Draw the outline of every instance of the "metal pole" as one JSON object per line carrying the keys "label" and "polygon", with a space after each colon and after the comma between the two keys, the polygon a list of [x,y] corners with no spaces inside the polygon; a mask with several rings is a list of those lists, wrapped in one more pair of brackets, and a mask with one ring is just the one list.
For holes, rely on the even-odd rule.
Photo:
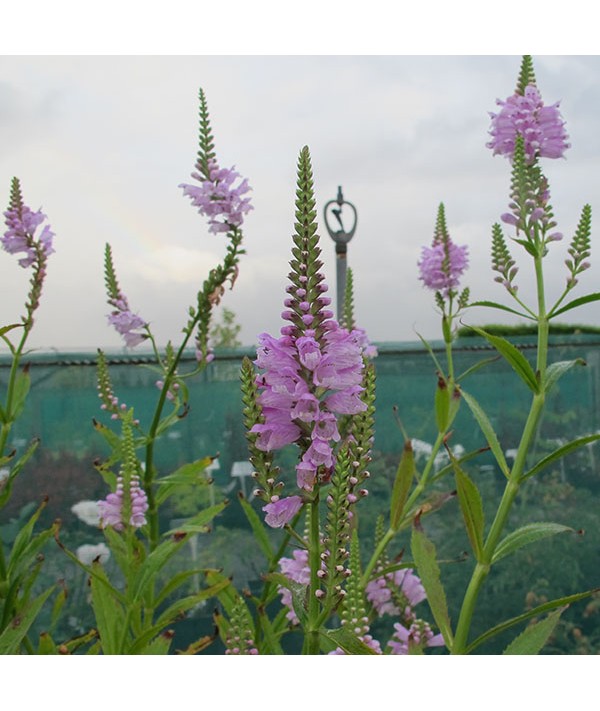
{"label": "metal pole", "polygon": [[[343,315],[346,284],[347,258],[348,244],[355,232],[357,224],[357,211],[353,204],[344,200],[341,186],[338,186],[337,199],[328,201],[324,208],[324,218],[326,227],[335,244],[336,260],[336,273],[337,321],[341,320]],[[349,206],[351,213],[352,225],[349,229],[345,229],[342,219],[342,212],[345,205]],[[331,214],[335,219],[339,229],[333,229],[329,222]]]}

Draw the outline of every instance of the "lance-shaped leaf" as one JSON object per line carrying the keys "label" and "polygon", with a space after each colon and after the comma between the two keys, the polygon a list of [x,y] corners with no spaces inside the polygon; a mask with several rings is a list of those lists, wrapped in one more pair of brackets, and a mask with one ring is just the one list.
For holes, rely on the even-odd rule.
{"label": "lance-shaped leaf", "polygon": [[420,578],[427,595],[427,599],[432,613],[438,627],[443,636],[446,647],[451,651],[453,643],[453,638],[446,597],[441,581],[440,570],[438,565],[435,546],[418,528],[414,526],[411,541],[411,548]]}
{"label": "lance-shaped leaf", "polygon": [[438,431],[442,433],[446,431],[449,425],[450,405],[450,395],[448,387],[448,384],[444,378],[439,376],[434,400],[435,408],[436,422]]}
{"label": "lance-shaped leaf", "polygon": [[292,595],[292,605],[295,613],[299,620],[302,627],[305,628],[307,620],[307,606],[308,586],[303,584],[297,583],[291,580],[281,573],[272,572],[263,577],[267,581],[275,583],[289,590]]}
{"label": "lance-shaped leaf", "polygon": [[582,297],[580,297],[569,302],[560,308],[552,311],[548,316],[548,318],[553,318],[565,312],[583,305],[589,303],[600,300],[600,293],[593,293]]}
{"label": "lance-shaped leaf", "polygon": [[226,613],[230,615],[237,599],[237,593],[229,577],[224,576],[220,570],[212,569],[205,569],[205,574],[206,580],[209,586],[217,585],[222,581],[227,581],[228,585],[224,586],[217,595],[218,599]]}
{"label": "lance-shaped leaf", "polygon": [[466,654],[469,654],[475,649],[488,640],[514,626],[545,613],[558,608],[564,607],[584,599],[598,593],[600,589],[596,588],[583,592],[567,596],[544,603],[518,616],[505,621],[488,630],[469,644],[465,651]]}
{"label": "lance-shaped leaf", "polygon": [[584,366],[587,364],[583,359],[579,358],[571,361],[562,361],[551,364],[547,369],[545,378],[544,387],[545,392],[549,393],[558,380],[563,375],[575,366]]}
{"label": "lance-shaped leaf", "polygon": [[148,584],[152,584],[157,574],[171,558],[182,546],[188,539],[188,534],[176,535],[158,545],[142,563],[139,568],[132,583],[132,592],[131,599],[135,602],[146,594]]}
{"label": "lance-shaped leaf", "polygon": [[407,500],[409,491],[416,474],[416,469],[412,444],[410,439],[406,439],[396,475],[392,492],[390,511],[390,527],[396,532],[402,519],[405,504]]}
{"label": "lance-shaped leaf", "polygon": [[535,393],[540,392],[540,387],[534,371],[528,361],[520,350],[507,340],[501,337],[492,335],[487,333],[483,330],[473,326],[470,326],[474,331],[485,338],[507,361],[528,387]]}
{"label": "lance-shaped leaf", "polygon": [[0,655],[13,655],[18,653],[20,646],[28,631],[40,612],[44,604],[55,588],[53,586],[45,591],[22,609],[19,612],[8,624],[0,636]]}
{"label": "lance-shaped leaf", "polygon": [[504,311],[509,312],[524,318],[531,320],[535,320],[532,316],[509,307],[499,303],[492,301],[483,300],[469,303],[468,307],[481,306],[488,308],[493,308]]}
{"label": "lance-shaped leaf", "polygon": [[539,472],[555,461],[574,451],[583,446],[591,444],[599,439],[600,439],[600,434],[595,434],[582,437],[572,441],[560,447],[541,460],[522,476],[521,480],[523,481]]}
{"label": "lance-shaped leaf", "polygon": [[278,634],[267,614],[263,606],[258,609],[258,624],[262,632],[263,641],[261,647],[261,652],[272,655],[283,655],[284,652],[279,641],[280,634]]}
{"label": "lance-shaped leaf", "polygon": [[546,617],[546,618],[527,627],[503,652],[504,655],[537,655],[545,645],[553,632],[559,620],[562,613],[567,606],[555,610]]}
{"label": "lance-shaped leaf", "polygon": [[98,562],[93,562],[92,567],[95,573],[90,579],[91,599],[96,624],[101,642],[103,655],[123,654],[122,643],[127,639],[128,631],[125,627],[125,613],[112,591],[112,587],[102,567]]}
{"label": "lance-shaped leaf", "polygon": [[[338,647],[342,649],[347,655],[371,655],[377,653],[349,629],[345,626],[334,630],[322,629],[320,634],[328,642],[334,645],[334,649]],[[330,645],[326,645],[329,650]]]}
{"label": "lance-shaped leaf", "polygon": [[205,533],[209,530],[208,525],[221,511],[229,505],[228,499],[220,503],[203,510],[188,519],[179,526],[165,533],[165,537],[181,533]]}
{"label": "lance-shaped leaf", "polygon": [[251,505],[245,498],[240,491],[238,497],[243,510],[250,524],[256,541],[263,552],[268,562],[272,560],[274,554],[271,545],[267,531],[259,516]]}
{"label": "lance-shaped leaf", "polygon": [[19,418],[24,408],[26,399],[30,389],[31,380],[27,368],[25,368],[22,372],[18,373],[15,379],[13,391],[13,397],[12,412],[7,412],[6,415],[10,421],[14,421]]}
{"label": "lance-shaped leaf", "polygon": [[173,630],[166,630],[156,637],[148,644],[144,647],[140,649],[138,653],[146,655],[164,655],[168,654],[174,634]]}
{"label": "lance-shaped leaf", "polygon": [[548,522],[541,522],[539,523],[530,523],[510,533],[498,544],[492,558],[492,564],[496,563],[503,558],[513,553],[522,547],[551,536],[561,533],[570,532],[574,534],[575,530],[565,525]]}
{"label": "lance-shaped leaf", "polygon": [[201,475],[214,460],[213,456],[204,458],[185,464],[174,472],[164,477],[157,479],[156,482],[159,488],[156,498],[158,504],[162,503],[171,495],[176,491],[179,486],[200,485],[205,485],[210,483],[209,479]]}
{"label": "lance-shaped leaf", "polygon": [[466,529],[476,560],[481,563],[483,549],[484,523],[484,514],[481,496],[476,485],[461,468],[452,453],[448,450],[449,457],[454,468],[459,502],[465,524]]}
{"label": "lance-shaped leaf", "polygon": [[462,391],[462,396],[477,421],[500,468],[504,475],[508,478],[511,473],[505,459],[503,452],[494,430],[487,416],[474,397]]}
{"label": "lance-shaped leaf", "polygon": [[176,654],[181,655],[194,655],[198,654],[203,651],[207,648],[214,642],[216,638],[216,634],[214,635],[207,635],[200,638],[192,643],[184,650],[176,650]]}

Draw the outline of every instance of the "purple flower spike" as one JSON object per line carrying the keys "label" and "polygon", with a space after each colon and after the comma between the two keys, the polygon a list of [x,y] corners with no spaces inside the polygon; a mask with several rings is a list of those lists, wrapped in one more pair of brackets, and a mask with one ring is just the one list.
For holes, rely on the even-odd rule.
{"label": "purple flower spike", "polygon": [[136,332],[136,329],[145,328],[146,324],[141,317],[131,312],[127,299],[121,292],[118,299],[110,299],[109,302],[115,309],[108,317],[108,321],[124,339],[127,347],[133,347],[138,345],[145,340],[147,336],[142,333]]}
{"label": "purple flower spike", "polygon": [[537,157],[560,158],[570,146],[565,128],[565,124],[559,111],[559,102],[545,107],[536,85],[527,85],[523,95],[515,94],[504,101],[496,100],[501,109],[498,114],[490,113],[492,124],[489,132],[493,139],[485,145],[493,150],[494,155],[499,154],[512,158],[515,148],[516,136],[521,135],[524,140],[525,155],[529,163],[533,163]]}
{"label": "purple flower spike", "polygon": [[302,498],[298,496],[292,496],[269,503],[261,509],[266,512],[265,522],[273,528],[281,528],[292,520],[300,510],[303,504]]}
{"label": "purple flower spike", "polygon": [[52,238],[54,234],[51,230],[49,225],[45,225],[37,240],[35,236],[36,229],[46,220],[46,215],[39,210],[34,213],[26,204],[19,207],[12,207],[4,212],[5,222],[8,228],[0,239],[3,249],[11,255],[22,252],[26,255],[19,260],[19,265],[26,268],[32,265],[37,259],[38,250],[46,257],[54,252],[52,245]]}
{"label": "purple flower spike", "polygon": [[420,271],[420,279],[427,288],[444,293],[446,297],[450,291],[458,286],[460,278],[468,265],[468,246],[458,246],[448,237],[447,241],[434,243],[432,247],[423,247],[421,258],[418,264]]}
{"label": "purple flower spike", "polygon": [[129,521],[124,521],[123,512],[124,495],[123,480],[120,475],[117,479],[117,487],[116,492],[108,494],[105,500],[98,501],[98,506],[102,528],[110,526],[119,531],[123,530],[127,524],[137,528],[141,527],[146,524],[146,520],[145,513],[148,508],[148,503],[146,494],[140,486],[138,477],[134,476],[131,479],[129,494],[131,505],[131,513]]}
{"label": "purple flower spike", "polygon": [[247,179],[243,179],[235,188],[233,184],[240,175],[233,169],[221,169],[213,158],[209,163],[209,180],[196,172],[191,176],[200,181],[200,185],[181,184],[184,194],[190,197],[193,206],[198,208],[199,213],[209,218],[209,231],[215,234],[228,231],[242,226],[244,215],[253,209],[249,197],[241,197],[250,190]]}

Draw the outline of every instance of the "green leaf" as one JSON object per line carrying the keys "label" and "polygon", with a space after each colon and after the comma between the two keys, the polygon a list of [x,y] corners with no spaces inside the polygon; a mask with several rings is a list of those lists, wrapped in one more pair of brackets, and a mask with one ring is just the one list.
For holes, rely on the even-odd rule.
{"label": "green leaf", "polygon": [[220,512],[229,505],[229,502],[226,500],[201,511],[194,516],[189,518],[181,525],[163,534],[165,536],[170,536],[179,533],[205,533],[209,530],[208,525]]}
{"label": "green leaf", "polygon": [[272,549],[270,540],[265,527],[257,513],[249,502],[248,502],[240,491],[238,497],[243,510],[250,524],[256,541],[263,552],[268,562],[272,561],[274,554]]}
{"label": "green leaf", "polygon": [[488,630],[477,638],[466,648],[465,653],[469,654],[476,648],[493,637],[520,623],[544,613],[557,608],[566,606],[584,599],[600,592],[600,588],[594,588],[594,589],[553,600],[542,604],[518,616],[499,624]]}
{"label": "green leaf", "polygon": [[341,648],[346,654],[353,655],[372,655],[377,653],[345,626],[334,630],[325,629],[321,629],[320,633],[326,640]]}
{"label": "green leaf", "polygon": [[299,620],[302,627],[305,628],[307,620],[307,607],[308,585],[294,582],[282,574],[273,572],[263,576],[266,581],[275,583],[289,590],[292,595],[292,605],[295,613]]}
{"label": "green leaf", "polygon": [[279,636],[276,632],[271,621],[262,606],[258,613],[258,623],[263,634],[263,644],[260,652],[273,655],[283,655],[284,652],[279,641]]}
{"label": "green leaf", "polygon": [[419,338],[430,355],[435,364],[436,368],[439,373],[443,373],[444,371],[439,361],[435,355],[429,343],[417,332],[415,333]]}
{"label": "green leaf", "polygon": [[481,496],[476,485],[460,467],[450,452],[449,454],[455,469],[455,475],[459,502],[465,524],[466,530],[477,561],[481,561],[483,550],[484,522],[484,514]]}
{"label": "green leaf", "polygon": [[206,582],[211,586],[216,585],[225,580],[228,584],[223,586],[217,596],[218,599],[226,613],[230,616],[236,602],[238,595],[229,577],[224,576],[220,570],[210,569],[205,569]]}
{"label": "green leaf", "polygon": [[188,539],[188,534],[181,536],[174,536],[158,545],[148,556],[142,563],[132,583],[132,600],[136,601],[145,595],[148,584],[154,585],[155,576],[164,566],[172,556],[176,554]]}
{"label": "green leaf", "polygon": [[47,503],[47,501],[43,501],[25,525],[20,530],[13,544],[8,565],[8,573],[11,577],[16,575],[22,570],[30,565],[35,559],[39,551],[47,541],[58,529],[58,524],[44,531],[34,537],[33,532],[34,527]]}
{"label": "green leaf", "polygon": [[557,310],[553,310],[548,316],[548,318],[553,318],[567,311],[578,307],[585,304],[600,300],[600,293],[594,293],[581,297],[580,297],[569,302],[559,309]]}
{"label": "green leaf", "polygon": [[523,246],[530,255],[535,258],[539,256],[538,248],[531,242],[527,240],[517,239],[513,238],[513,241]]}
{"label": "green leaf", "polygon": [[156,626],[161,628],[174,622],[184,613],[210,598],[216,596],[230,584],[230,580],[226,579],[218,582],[193,594],[178,600],[167,608],[159,617],[156,622]]}
{"label": "green leaf", "polygon": [[501,337],[492,335],[487,333],[483,330],[473,326],[469,326],[474,331],[485,338],[507,361],[528,387],[535,393],[539,393],[540,387],[535,374],[530,364],[520,350],[507,340]]}
{"label": "green leaf", "polygon": [[[29,445],[27,449],[14,464],[11,469],[8,478],[4,483],[4,487],[0,492],[0,509],[7,502],[12,490],[12,483],[19,474],[27,462],[31,457],[39,445],[39,439],[34,439]],[[12,455],[9,455],[7,459],[12,459]]]}
{"label": "green leaf", "polygon": [[139,651],[140,654],[147,655],[165,655],[169,653],[169,651],[173,637],[173,633],[170,631],[165,631],[156,637],[147,645]]}
{"label": "green leaf", "polygon": [[513,553],[522,547],[551,536],[561,533],[570,532],[575,533],[574,529],[560,524],[545,522],[531,523],[519,528],[506,536],[497,546],[492,558],[492,564],[496,563],[503,558]]}
{"label": "green leaf", "polygon": [[468,308],[475,306],[481,306],[489,308],[494,308],[500,310],[506,311],[527,319],[531,320],[535,320],[532,316],[516,310],[504,305],[500,304],[496,302],[483,300],[469,303]]}
{"label": "green leaf", "polygon": [[439,432],[445,433],[449,425],[450,395],[447,382],[441,377],[439,377],[436,389],[434,402],[435,404],[436,424]]}
{"label": "green leaf", "polygon": [[92,568],[95,574],[90,578],[91,596],[91,602],[100,639],[103,655],[114,655],[123,653],[121,641],[125,639],[128,631],[124,627],[126,623],[124,611],[117,598],[113,593],[113,589],[100,563],[94,561]]}
{"label": "green leaf", "polygon": [[37,653],[35,654],[40,655],[54,655],[58,654],[57,648],[51,636],[48,632],[42,632],[39,637]]}
{"label": "green leaf", "polygon": [[213,643],[216,638],[216,635],[206,635],[193,642],[184,650],[177,650],[175,654],[182,655],[195,655],[203,651],[207,648]]}
{"label": "green leaf", "polygon": [[504,475],[508,478],[511,473],[505,459],[503,452],[494,430],[487,416],[477,401],[463,390],[462,396],[477,421],[500,468]]}
{"label": "green leaf", "polygon": [[22,609],[19,612],[15,618],[10,621],[0,636],[0,655],[10,655],[17,654],[21,644],[45,603],[54,590],[54,586],[45,591]]}
{"label": "green leaf", "polygon": [[452,651],[453,637],[445,593],[441,582],[440,571],[436,557],[436,550],[434,544],[427,538],[423,532],[414,527],[411,542],[411,550],[424,588],[427,594],[427,599],[432,613],[438,627],[443,636],[447,649]]}
{"label": "green leaf", "polygon": [[587,364],[583,359],[579,358],[571,361],[562,361],[551,364],[546,371],[544,386],[545,393],[549,393],[558,380],[563,375],[575,366],[584,366]]}
{"label": "green leaf", "polygon": [[402,519],[403,512],[412,483],[416,475],[416,469],[411,439],[406,439],[397,471],[393,487],[390,508],[390,527],[396,532]]}
{"label": "green leaf", "polygon": [[504,655],[536,655],[544,647],[555,628],[563,611],[568,607],[566,606],[556,610],[548,615],[545,619],[528,626],[503,652]]}
{"label": "green leaf", "polygon": [[209,480],[201,475],[214,460],[213,456],[204,458],[185,464],[174,472],[164,477],[157,479],[156,482],[159,488],[156,498],[158,504],[161,504],[181,486],[198,485],[204,485],[209,484]]}
{"label": "green leaf", "polygon": [[158,608],[171,594],[192,577],[199,575],[203,572],[203,569],[186,569],[170,577],[167,583],[156,597],[154,603],[155,608]]}
{"label": "green leaf", "polygon": [[459,382],[476,371],[485,366],[495,362],[501,357],[499,356],[496,356],[488,358],[482,360],[470,367],[462,373],[456,378],[456,382]]}
{"label": "green leaf", "polygon": [[539,472],[553,462],[583,446],[590,444],[600,439],[600,434],[595,434],[582,437],[572,441],[560,447],[550,454],[541,460],[522,476],[521,481],[523,481]]}
{"label": "green leaf", "polygon": [[29,393],[31,381],[29,374],[27,370],[24,370],[17,374],[14,382],[12,411],[6,413],[8,418],[12,421],[17,420],[23,411],[28,393]]}

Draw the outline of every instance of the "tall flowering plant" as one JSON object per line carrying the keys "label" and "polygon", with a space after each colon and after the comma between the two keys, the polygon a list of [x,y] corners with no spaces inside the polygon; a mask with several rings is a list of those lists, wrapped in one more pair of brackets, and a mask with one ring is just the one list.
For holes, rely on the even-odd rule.
{"label": "tall flowering plant", "polygon": [[[19,179],[13,178],[11,186],[9,207],[4,213],[6,229],[0,239],[1,249],[12,255],[19,255],[18,265],[30,273],[30,288],[20,322],[0,327],[0,337],[10,353],[11,365],[0,410],[0,511],[9,501],[15,480],[37,448],[40,441],[34,439],[22,452],[12,445],[11,434],[14,425],[25,408],[30,386],[30,378],[27,366],[22,367],[22,360],[40,301],[46,275],[48,258],[53,252],[53,233],[46,221],[46,215],[40,210],[34,211],[24,201]],[[30,629],[47,600],[55,590],[55,585],[35,594],[35,585],[43,565],[42,551],[49,539],[58,529],[58,524],[47,530],[36,532],[36,523],[46,503],[44,499],[13,540],[5,539],[0,527],[0,654],[14,654],[24,651],[31,653],[36,649],[29,635]],[[55,605],[57,614],[64,600],[64,591],[59,591]]]}
{"label": "tall flowering plant", "polygon": [[[480,328],[472,328],[488,341],[507,362],[531,394],[531,404],[512,466],[508,464],[488,416],[472,394],[460,384],[455,395],[467,404],[505,480],[505,486],[491,523],[486,524],[482,499],[477,485],[456,458],[451,457],[460,507],[475,562],[455,626],[451,624],[434,545],[420,524],[414,524],[411,548],[437,623],[443,634],[445,645],[452,654],[468,654],[494,636],[524,622],[531,622],[504,651],[508,654],[537,654],[551,635],[563,611],[571,603],[590,595],[590,591],[546,602],[513,619],[503,621],[473,640],[470,633],[478,597],[491,570],[497,563],[528,544],[572,529],[561,524],[534,522],[506,533],[511,509],[522,487],[541,471],[566,454],[598,439],[600,435],[585,436],[563,445],[534,464],[531,459],[533,442],[539,427],[547,396],[562,375],[583,363],[582,359],[548,363],[548,325],[553,318],[583,304],[600,299],[600,294],[594,293],[564,303],[581,273],[589,267],[591,208],[586,204],[568,250],[566,285],[551,306],[544,280],[544,260],[553,243],[562,240],[550,203],[549,183],[542,170],[542,158],[561,158],[569,147],[565,126],[557,104],[546,106],[537,87],[531,57],[524,56],[515,93],[505,101],[498,101],[500,112],[491,114],[492,122],[488,147],[509,159],[512,170],[509,212],[502,214],[501,221],[515,230],[509,241],[524,251],[531,267],[536,286],[536,301],[530,305],[519,297],[516,276],[519,268],[499,222],[492,227],[492,268],[513,302],[511,306],[491,301],[462,302],[461,308],[481,306],[506,311],[532,321],[537,325],[538,341],[534,368],[513,344]],[[425,250],[420,265],[423,282],[432,289],[443,285],[431,253]],[[447,276],[461,265],[460,255],[447,250]],[[435,299],[442,306],[439,291]]]}
{"label": "tall flowering plant", "polygon": [[[217,623],[228,654],[282,654],[281,638],[288,632],[302,631],[302,654],[384,653],[381,643],[369,633],[372,619],[391,611],[397,621],[385,653],[400,654],[440,644],[442,640],[411,609],[426,596],[415,574],[404,564],[385,566],[382,550],[371,565],[380,564],[375,572],[362,577],[357,527],[357,509],[367,493],[374,429],[375,369],[370,359],[377,354],[363,330],[355,327],[352,309],[352,277],[349,281],[342,325],[333,316],[321,263],[310,154],[306,146],[299,155],[292,257],[279,337],[261,333],[255,362],[245,359],[241,375],[247,435],[256,486],[254,494],[263,504],[264,524],[250,504],[241,497],[241,502],[269,564],[262,594],[247,601],[231,585],[218,596],[224,608],[217,616]],[[280,451],[294,446],[298,457],[293,472],[283,473],[277,463]],[[279,545],[273,549],[268,529],[282,529]],[[282,606],[272,619],[268,611],[279,597]],[[385,593],[402,607],[383,605]],[[211,576],[214,583],[227,581],[216,572]]]}
{"label": "tall flowering plant", "polygon": [[[173,635],[169,628],[179,618],[223,587],[221,583],[188,593],[185,587],[200,571],[186,567],[173,579],[165,579],[165,566],[180,552],[191,536],[207,531],[211,520],[224,509],[226,502],[216,504],[191,516],[175,529],[162,531],[159,514],[171,497],[185,489],[210,483],[204,472],[214,458],[209,456],[186,464],[173,472],[159,472],[155,460],[155,450],[164,434],[188,414],[188,391],[186,382],[204,370],[213,359],[209,338],[212,310],[220,302],[228,283],[233,289],[238,273],[238,262],[242,253],[242,226],[245,216],[251,209],[248,183],[233,169],[221,168],[217,161],[205,94],[200,90],[200,146],[193,176],[197,183],[180,185],[184,194],[208,221],[210,232],[226,240],[225,255],[221,263],[211,270],[198,292],[195,304],[189,307],[181,341],[176,347],[170,341],[162,353],[158,346],[150,324],[132,308],[118,281],[111,246],[106,244],[104,266],[105,282],[109,307],[108,322],[131,348],[144,343],[151,345],[155,360],[157,399],[149,427],[145,429],[131,406],[119,400],[112,385],[107,357],[101,350],[98,355],[98,394],[107,422],[95,421],[95,427],[110,446],[111,456],[95,465],[110,489],[105,499],[97,503],[98,520],[118,569],[113,579],[109,575],[105,560],[99,556],[91,563],[66,550],[69,556],[89,573],[91,584],[91,600],[95,615],[100,649],[107,654],[168,653]],[[196,653],[212,642],[210,635],[190,645],[188,653]],[[192,344],[195,365],[183,370],[183,357]]]}

